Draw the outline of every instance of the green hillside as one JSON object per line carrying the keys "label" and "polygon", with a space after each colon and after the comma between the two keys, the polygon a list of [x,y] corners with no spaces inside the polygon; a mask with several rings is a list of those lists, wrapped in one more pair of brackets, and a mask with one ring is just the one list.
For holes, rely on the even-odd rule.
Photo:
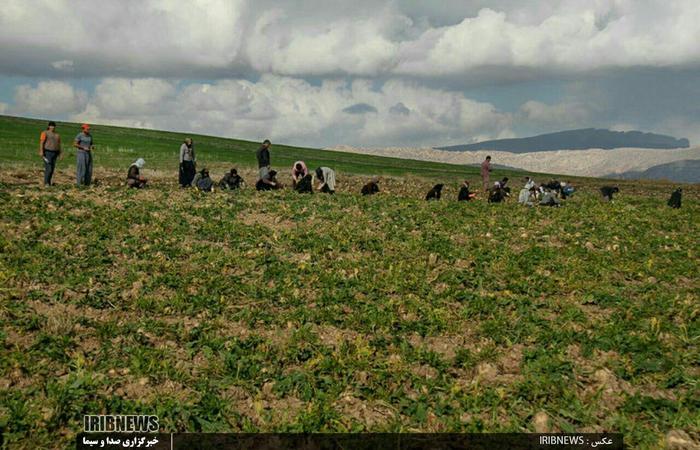
{"label": "green hillside", "polygon": [[[57,186],[42,190],[36,140],[44,122],[3,117],[0,122],[0,345],[0,430],[7,448],[72,448],[84,414],[157,414],[163,431],[239,432],[244,431],[335,432],[345,431],[446,432],[621,431],[629,448],[662,449],[668,432],[684,431],[696,437],[700,426],[700,239],[700,209],[697,186],[687,186],[681,210],[665,207],[670,185],[626,181],[614,203],[603,203],[594,190],[602,180],[580,180],[579,191],[561,208],[524,208],[515,203],[455,202],[456,184],[448,186],[442,202],[421,200],[437,177],[463,178],[467,172],[456,166],[273,146],[275,165],[290,165],[297,158],[338,168],[344,174],[337,195],[300,195],[290,190],[201,193],[176,186],[177,150],[184,134],[94,126],[101,184],[83,190],[72,186],[72,159],[64,159]],[[194,135],[202,159],[214,165],[238,164],[252,177],[254,143]],[[126,190],[123,168],[137,156],[145,156],[156,180],[147,190]],[[381,174],[381,192],[371,198],[356,194],[368,174]],[[75,127],[58,124],[65,140]]]}
{"label": "green hillside", "polygon": [[[147,162],[148,168],[177,171],[179,148],[185,137],[190,136],[194,139],[200,165],[221,166],[227,165],[256,166],[255,152],[261,143],[201,135],[97,125],[93,125],[91,130],[97,149],[94,154],[95,166],[124,169],[138,157],[143,157]],[[345,173],[386,175],[404,175],[408,174],[457,180],[465,176],[477,174],[477,169],[447,164],[382,157],[288,146],[272,143],[273,167],[289,168],[299,159],[304,160],[310,168],[326,165]],[[21,163],[40,163],[37,153],[39,136],[48,121],[6,116],[0,116],[0,159]],[[71,141],[80,130],[80,124],[59,122],[56,130],[62,137],[64,147],[69,149],[69,155],[74,155],[74,150],[70,150]],[[59,169],[74,166],[74,158],[66,157],[57,165]],[[504,174],[512,174],[517,173],[505,170]]]}

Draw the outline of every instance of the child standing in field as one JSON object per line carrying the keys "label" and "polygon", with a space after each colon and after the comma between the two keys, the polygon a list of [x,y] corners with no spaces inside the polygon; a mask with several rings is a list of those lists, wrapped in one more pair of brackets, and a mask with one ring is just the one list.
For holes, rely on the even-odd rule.
{"label": "child standing in field", "polygon": [[78,149],[77,152],[77,157],[76,180],[78,186],[82,185],[87,186],[91,185],[92,177],[93,163],[92,152],[94,148],[92,135],[90,133],[90,126],[84,123],[81,127],[82,131],[75,138],[73,146]]}
{"label": "child standing in field", "polygon": [[56,125],[54,121],[50,121],[46,130],[41,133],[40,138],[39,154],[44,162],[44,186],[48,186],[52,185],[52,179],[54,172],[56,163],[61,154],[61,146],[60,135],[55,132]]}

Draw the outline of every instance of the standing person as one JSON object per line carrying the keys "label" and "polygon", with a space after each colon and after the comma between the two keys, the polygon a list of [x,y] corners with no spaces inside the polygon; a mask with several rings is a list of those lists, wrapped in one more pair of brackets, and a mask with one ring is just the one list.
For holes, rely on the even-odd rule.
{"label": "standing person", "polygon": [[271,142],[267,139],[263,141],[263,142],[260,148],[256,152],[256,157],[258,162],[259,172],[259,180],[265,180],[269,179],[268,175],[270,170],[270,154],[269,149]]}
{"label": "standing person", "polygon": [[77,150],[77,172],[76,177],[77,185],[90,186],[92,179],[92,173],[93,165],[92,150],[94,150],[93,139],[90,133],[90,128],[89,124],[83,124],[81,127],[82,131],[75,138],[73,145]]}
{"label": "standing person", "polygon": [[182,187],[186,187],[191,186],[196,173],[196,157],[192,139],[188,137],[184,141],[180,148],[180,161],[179,182]]}
{"label": "standing person", "polygon": [[145,164],[145,160],[142,158],[138,158],[129,168],[127,176],[127,186],[131,188],[142,188],[146,186],[147,180],[141,176],[140,171]]}
{"label": "standing person", "polygon": [[296,184],[303,178],[308,174],[308,169],[304,162],[305,161],[298,161],[293,164],[292,171],[293,188],[296,188]]}
{"label": "standing person", "polygon": [[320,183],[318,187],[318,190],[325,193],[334,194],[336,181],[335,178],[335,171],[327,167],[320,167],[315,170],[316,176]]}
{"label": "standing person", "polygon": [[486,192],[488,192],[490,188],[490,181],[489,181],[491,169],[491,156],[486,156],[485,160],[481,163],[481,175],[483,183],[483,187]]}
{"label": "standing person", "polygon": [[44,174],[44,186],[48,186],[52,185],[52,180],[57,160],[61,154],[61,146],[60,135],[55,132],[56,124],[52,120],[48,124],[47,129],[41,133],[40,138],[39,154],[44,162],[45,173]]}

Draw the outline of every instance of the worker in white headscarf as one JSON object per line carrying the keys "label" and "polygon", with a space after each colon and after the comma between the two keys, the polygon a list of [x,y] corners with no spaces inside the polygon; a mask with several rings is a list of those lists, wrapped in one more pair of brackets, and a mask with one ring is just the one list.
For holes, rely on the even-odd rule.
{"label": "worker in white headscarf", "polygon": [[142,169],[145,164],[145,160],[142,158],[140,158],[130,165],[127,176],[127,186],[131,188],[142,188],[146,186],[147,180],[140,174],[140,170]]}
{"label": "worker in white headscarf", "polygon": [[335,176],[335,171],[327,167],[320,167],[315,170],[316,177],[319,182],[318,190],[322,192],[333,194],[335,190],[336,181]]}

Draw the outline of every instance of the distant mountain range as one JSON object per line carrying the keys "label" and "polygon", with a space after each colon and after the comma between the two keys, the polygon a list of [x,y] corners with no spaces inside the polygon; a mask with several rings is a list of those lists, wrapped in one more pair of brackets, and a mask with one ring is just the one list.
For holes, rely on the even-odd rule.
{"label": "distant mountain range", "polygon": [[669,136],[637,131],[613,131],[605,129],[586,128],[539,135],[534,137],[492,140],[471,144],[437,147],[435,149],[459,152],[482,150],[504,151],[515,153],[524,153],[563,150],[609,149],[624,148],[639,148],[662,149],[689,148],[690,144],[687,138],[679,139]]}
{"label": "distant mountain range", "polygon": [[700,183],[700,160],[682,160],[653,166],[643,171],[630,171],[622,173],[608,175],[609,178],[626,179],[663,179],[677,182],[692,183]]}
{"label": "distant mountain range", "polygon": [[[398,158],[441,162],[478,167],[487,155],[491,155],[495,178],[499,169],[510,169],[517,168],[529,172],[590,177],[629,178],[665,178],[672,181],[683,182],[699,182],[693,172],[700,174],[696,164],[700,159],[700,147],[673,149],[626,148],[614,149],[560,150],[556,151],[517,153],[494,150],[466,151],[462,152],[439,150],[432,148],[408,147],[390,147],[368,148],[340,146],[331,149],[341,151]],[[683,162],[679,164],[670,163]]]}

